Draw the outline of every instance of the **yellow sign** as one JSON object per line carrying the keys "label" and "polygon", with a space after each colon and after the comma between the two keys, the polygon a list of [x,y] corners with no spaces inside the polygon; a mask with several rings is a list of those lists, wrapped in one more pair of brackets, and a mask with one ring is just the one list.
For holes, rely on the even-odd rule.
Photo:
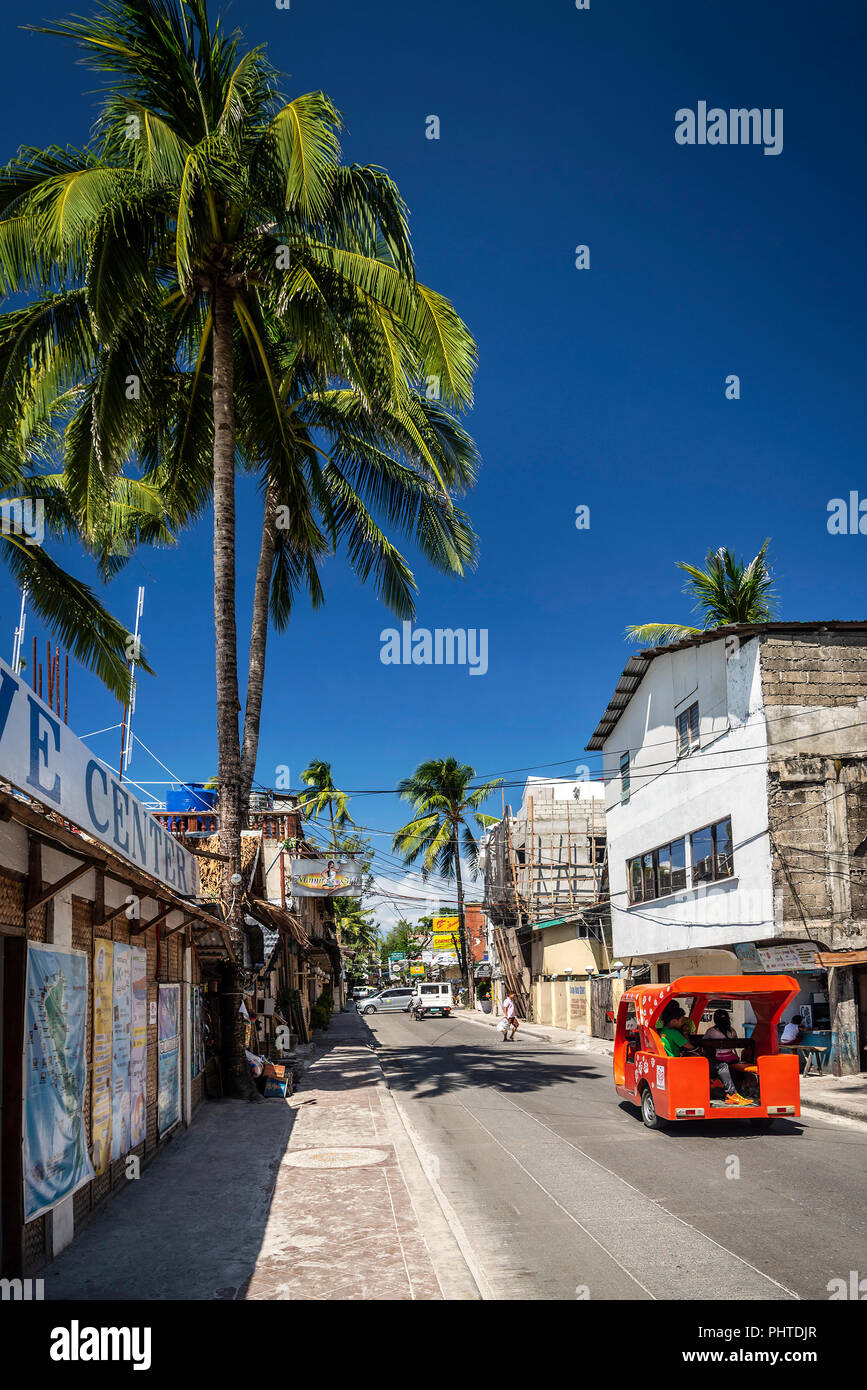
{"label": "yellow sign", "polygon": [[457,952],[459,940],[459,916],[439,917],[433,919],[433,932],[432,949],[436,952]]}
{"label": "yellow sign", "polygon": [[409,975],[423,975],[425,972],[425,968],[423,964],[411,964],[409,968]]}

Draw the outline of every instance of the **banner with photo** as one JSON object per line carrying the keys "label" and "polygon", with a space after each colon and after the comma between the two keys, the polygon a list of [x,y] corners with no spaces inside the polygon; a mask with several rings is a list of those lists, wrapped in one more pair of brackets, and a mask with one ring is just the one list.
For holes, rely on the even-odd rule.
{"label": "banner with photo", "polygon": [[114,943],[113,985],[112,1096],[111,1153],[113,1161],[123,1157],[130,1149],[130,1070],[131,1048],[131,947],[124,943]]}
{"label": "banner with photo", "polygon": [[315,897],[319,898],[339,896],[361,897],[363,868],[360,860],[351,858],[291,859],[291,892],[293,897]]}
{"label": "banner with photo", "polygon": [[158,1130],[161,1135],[180,1121],[180,984],[159,985],[158,1022]]}
{"label": "banner with photo", "polygon": [[130,1128],[129,1145],[133,1148],[143,1143],[146,1137],[146,1071],[147,1049],[147,951],[144,947],[134,946],[131,953],[131,1039],[130,1062]]}
{"label": "banner with photo", "polygon": [[92,1154],[95,1173],[100,1176],[108,1170],[111,1154],[112,1094],[113,1070],[113,960],[114,942],[97,938],[93,945],[93,1050],[92,1073]]}
{"label": "banner with photo", "polygon": [[204,1069],[205,1065],[204,1032],[204,991],[202,985],[191,985],[189,993],[189,1014],[191,1049],[190,1055],[191,1079],[195,1079]]}
{"label": "banner with photo", "polygon": [[87,953],[29,941],[27,955],[24,1075],[23,1160],[25,1223],[51,1209],[94,1177],[94,1172],[88,1151],[85,1112],[88,975]]}

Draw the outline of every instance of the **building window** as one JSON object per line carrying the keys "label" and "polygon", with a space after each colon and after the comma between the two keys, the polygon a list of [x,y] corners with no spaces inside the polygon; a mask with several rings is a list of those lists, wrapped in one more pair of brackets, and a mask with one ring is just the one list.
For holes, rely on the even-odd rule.
{"label": "building window", "polygon": [[641,859],[637,858],[630,861],[628,868],[629,890],[629,901],[634,904],[643,901],[642,882],[642,874]]}
{"label": "building window", "polygon": [[590,862],[597,865],[601,865],[605,857],[606,843],[606,836],[600,835],[597,835],[588,837]]}
{"label": "building window", "polygon": [[690,836],[692,865],[692,885],[731,877],[734,872],[731,818],[726,818],[721,821],[695,832]]}
{"label": "building window", "polygon": [[686,888],[685,839],[681,839],[631,860],[628,867],[629,903],[638,903],[667,895]]}
{"label": "building window", "polygon": [[693,704],[676,716],[677,758],[690,754],[699,744],[699,705],[695,701]]}
{"label": "building window", "polygon": [[630,754],[627,752],[620,756],[620,762],[619,766],[621,787],[620,792],[620,800],[621,804],[629,803],[630,795]]}

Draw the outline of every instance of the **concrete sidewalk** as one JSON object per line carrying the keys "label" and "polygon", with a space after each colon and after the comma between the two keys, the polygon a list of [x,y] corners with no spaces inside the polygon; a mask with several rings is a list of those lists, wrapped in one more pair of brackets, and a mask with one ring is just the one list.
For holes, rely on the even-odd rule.
{"label": "concrete sidewalk", "polygon": [[326,1035],[320,1035],[296,1094],[288,1100],[206,1102],[190,1128],[94,1217],[71,1247],[44,1271],[46,1300],[90,1300],[409,1300],[476,1299],[480,1295],[404,1128],[360,1018],[352,1013],[335,1016]]}
{"label": "concrete sidewalk", "polygon": [[[867,1123],[867,1074],[842,1077],[814,1074],[801,1079],[801,1105],[837,1116]],[[518,1037],[529,1035],[536,1039],[570,1051],[581,1050],[608,1056],[613,1056],[613,1041],[587,1035],[578,1035],[575,1031],[519,1021]],[[455,1017],[496,1029],[501,1018],[484,1014],[477,1010],[455,1010]]]}

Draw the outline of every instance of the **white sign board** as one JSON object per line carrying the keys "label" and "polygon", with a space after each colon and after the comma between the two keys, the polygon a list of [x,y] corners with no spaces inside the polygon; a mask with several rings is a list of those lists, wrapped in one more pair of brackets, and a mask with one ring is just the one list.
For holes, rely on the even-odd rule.
{"label": "white sign board", "polygon": [[0,658],[0,776],[55,811],[115,853],[145,871],[182,896],[196,896],[199,890],[198,862],[137,800],[42,700]]}
{"label": "white sign board", "polygon": [[818,969],[818,964],[815,944],[803,945],[790,945],[766,948],[758,947],[758,954],[764,968],[768,973]]}

